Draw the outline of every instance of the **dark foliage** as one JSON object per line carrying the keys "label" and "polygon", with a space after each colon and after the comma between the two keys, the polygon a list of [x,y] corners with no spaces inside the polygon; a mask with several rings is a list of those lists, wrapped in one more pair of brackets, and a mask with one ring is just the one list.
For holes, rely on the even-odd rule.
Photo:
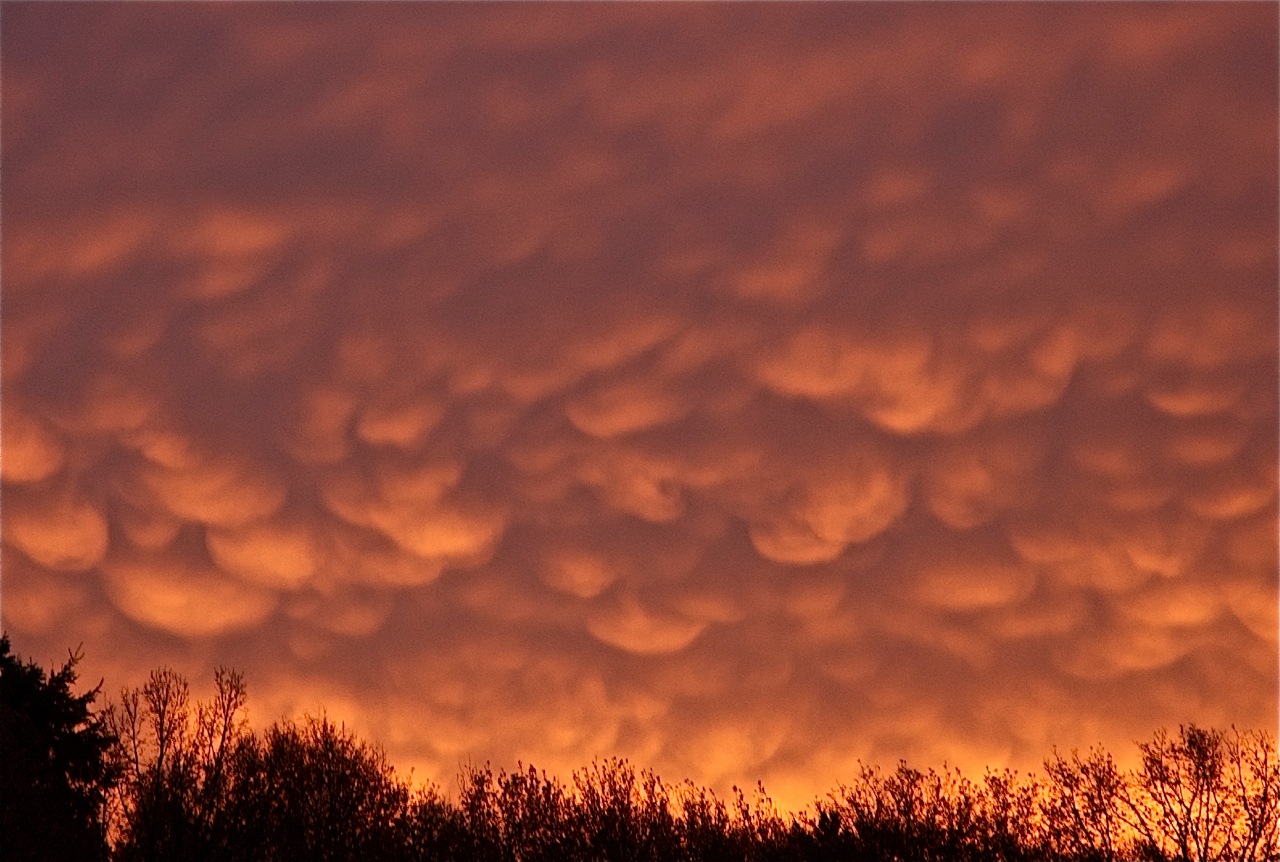
{"label": "dark foliage", "polygon": [[244,738],[232,753],[220,832],[221,858],[229,860],[306,859],[318,862],[388,859],[399,857],[405,844],[404,827],[410,794],[406,785],[397,779],[382,755],[325,718],[274,725],[263,735]]}
{"label": "dark foliage", "polygon": [[275,724],[259,735],[249,731],[244,721],[245,687],[238,674],[221,670],[216,674],[217,694],[211,703],[190,705],[187,682],[169,670],[159,670],[140,691],[126,691],[110,716],[119,741],[115,753],[123,776],[114,812],[117,860],[309,860],[327,862],[402,858],[406,852],[410,791],[397,777],[381,753],[323,717]]}
{"label": "dark foliage", "polygon": [[861,862],[1021,862],[1127,860],[1134,862],[1280,862],[1280,774],[1274,738],[1264,733],[1184,727],[1139,744],[1141,766],[1125,772],[1103,751],[1051,755],[1041,776],[992,771],[976,782],[951,769],[920,771],[901,763],[892,773],[864,767],[855,778],[796,816],[779,814],[762,787],[726,801],[688,781],[674,786],[619,759],[596,762],[563,781],[531,766],[508,772],[474,765],[463,770],[453,799],[431,784],[415,790],[392,769],[382,752],[324,717],[276,723],[262,732],[251,731],[244,720],[245,688],[240,675],[219,669],[213,701],[192,704],[185,679],[162,669],[107,712],[105,724],[88,712],[95,693],[71,695],[75,657],[51,678],[11,657],[3,640],[3,657],[4,859],[101,859],[108,837],[117,860],[249,860],[527,862],[587,860],[747,862],[817,860]]}
{"label": "dark foliage", "polygon": [[107,846],[104,825],[104,804],[114,778],[105,755],[113,741],[101,718],[92,709],[98,689],[77,695],[72,692],[79,655],[72,653],[62,668],[47,675],[41,668],[12,654],[7,636],[0,636],[0,850],[5,860],[75,860],[79,862],[107,858]]}
{"label": "dark foliage", "polygon": [[[855,862],[982,862],[1241,860],[1280,860],[1280,776],[1273,739],[1264,734],[1182,728],[1175,739],[1163,731],[1141,746],[1142,767],[1122,773],[1104,751],[1051,757],[1043,777],[991,771],[976,783],[955,770],[921,772],[903,763],[890,774],[871,767],[797,816],[780,815],[760,785],[750,800],[739,790],[729,804],[690,782],[669,787],[654,774],[617,759],[597,762],[562,781],[531,766],[509,772],[471,765],[462,772],[455,802],[432,785],[413,792],[379,752],[323,718],[275,725],[261,735],[248,732],[237,717],[244,700],[240,678],[219,672],[216,703],[187,709],[185,683],[161,670],[140,693],[126,694],[118,730],[121,750],[147,752],[128,769],[116,855],[121,859],[314,860],[456,860],[460,862],[546,862],[572,860],[752,862],[770,860],[849,860]],[[165,723],[180,715],[190,718],[188,735]]]}

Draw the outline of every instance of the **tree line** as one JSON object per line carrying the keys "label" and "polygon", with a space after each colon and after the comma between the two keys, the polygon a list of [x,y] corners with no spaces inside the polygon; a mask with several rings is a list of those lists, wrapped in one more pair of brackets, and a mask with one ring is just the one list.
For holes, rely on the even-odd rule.
{"label": "tree line", "polygon": [[122,691],[119,700],[95,710],[101,687],[75,694],[77,652],[50,674],[10,653],[8,638],[0,638],[0,850],[5,860],[190,860],[194,862],[398,860],[628,860],[847,860],[996,862],[1164,860],[1280,860],[1280,775],[1275,738],[1266,732],[1184,726],[1138,743],[1139,766],[1121,770],[1106,750],[1051,752],[1039,774],[992,770],[976,781],[954,769],[866,768],[801,813],[780,813],[761,786],[725,799],[688,781],[672,784],[621,759],[598,761],[563,780],[532,767],[465,766],[452,796],[436,785],[414,786],[394,770],[381,750],[323,716],[281,721],[256,731],[245,720],[246,686],[238,672],[218,670],[212,699],[193,702],[187,681],[170,669],[156,670],[141,688]]}

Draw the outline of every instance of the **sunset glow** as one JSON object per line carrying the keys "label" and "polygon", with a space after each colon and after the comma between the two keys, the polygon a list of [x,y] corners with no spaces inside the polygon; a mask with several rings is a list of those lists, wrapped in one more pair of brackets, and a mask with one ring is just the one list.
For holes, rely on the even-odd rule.
{"label": "sunset glow", "polygon": [[865,762],[1035,768],[1049,751],[1102,743],[1125,755],[1157,726],[1276,727],[1278,702],[1277,6],[1251,3],[265,4],[3,3],[2,32],[2,621],[18,652],[49,662],[84,644],[83,679],[135,686],[162,664],[207,687],[218,664],[244,671],[253,723],[319,710],[383,745],[394,765],[448,785],[466,761],[570,770],[611,755],[722,790],[762,780],[782,806],[801,806]]}

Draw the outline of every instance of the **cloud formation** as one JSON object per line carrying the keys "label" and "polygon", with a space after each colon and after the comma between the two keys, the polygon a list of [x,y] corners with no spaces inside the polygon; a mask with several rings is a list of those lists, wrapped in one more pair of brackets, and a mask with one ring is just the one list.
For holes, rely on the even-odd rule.
{"label": "cloud formation", "polygon": [[29,4],[6,10],[4,30],[3,621],[21,651],[52,656],[84,640],[90,673],[133,684],[164,662],[202,681],[219,662],[246,670],[261,719],[321,705],[384,743],[395,761],[446,782],[467,757],[567,769],[612,753],[718,786],[762,779],[789,805],[826,790],[859,757],[1032,767],[1051,745],[1112,745],[1179,722],[1274,724],[1277,638],[1276,10],[1258,6],[619,7],[499,6],[162,7]]}

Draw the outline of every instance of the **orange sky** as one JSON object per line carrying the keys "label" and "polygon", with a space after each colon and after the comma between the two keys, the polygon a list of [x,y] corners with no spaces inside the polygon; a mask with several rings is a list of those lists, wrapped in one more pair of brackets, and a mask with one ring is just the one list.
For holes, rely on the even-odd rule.
{"label": "orange sky", "polygon": [[1127,756],[1131,740],[1184,721],[1275,728],[1277,705],[1277,7],[1273,4],[317,4],[8,4],[3,9],[2,585],[0,613],[17,651],[49,663],[83,641],[85,677],[117,689],[168,663],[206,689],[217,663],[245,670],[254,723],[321,707],[385,745],[395,763],[447,783],[468,758],[561,771],[613,754],[721,789],[762,778],[783,804],[801,804],[865,761],[1034,767],[1050,748],[1102,743]]}

